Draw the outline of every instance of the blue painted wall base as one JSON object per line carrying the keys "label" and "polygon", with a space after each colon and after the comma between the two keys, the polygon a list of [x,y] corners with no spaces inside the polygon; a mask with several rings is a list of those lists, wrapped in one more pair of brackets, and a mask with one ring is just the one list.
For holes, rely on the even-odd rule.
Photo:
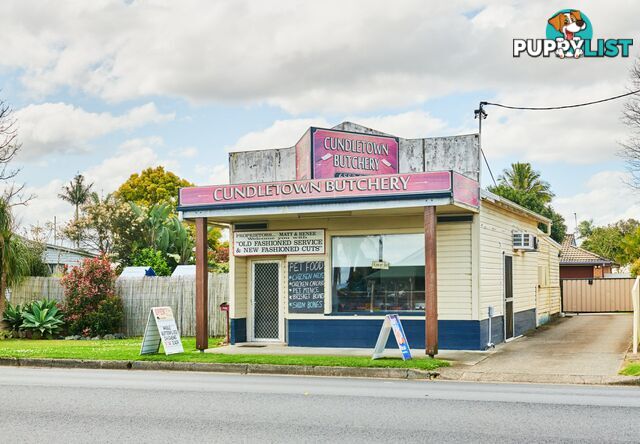
{"label": "blue painted wall base", "polygon": [[[307,320],[297,319],[286,321],[287,342],[289,346],[314,347],[333,347],[374,348],[384,319],[367,319],[347,318],[333,319],[329,316],[324,319],[311,319]],[[439,320],[439,349],[468,350],[485,350],[489,341],[488,318],[481,321],[463,320]],[[425,349],[425,320],[403,319],[402,323],[411,349]],[[535,309],[515,313],[514,332],[517,336],[535,328]],[[230,338],[231,344],[247,342],[247,325],[246,318],[237,318],[230,321]],[[504,321],[502,316],[492,317],[491,330],[491,342],[498,344],[504,342]],[[390,335],[386,347],[393,348],[397,346],[393,335]]]}
{"label": "blue painted wall base", "polygon": [[232,344],[246,342],[247,340],[247,335],[246,318],[231,318],[230,321],[230,343]]}

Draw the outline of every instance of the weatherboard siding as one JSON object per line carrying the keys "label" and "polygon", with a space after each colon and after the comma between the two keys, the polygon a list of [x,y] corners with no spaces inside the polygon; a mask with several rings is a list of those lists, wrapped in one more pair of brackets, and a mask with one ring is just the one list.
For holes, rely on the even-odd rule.
{"label": "weatherboard siding", "polygon": [[480,215],[480,240],[479,251],[480,269],[480,289],[479,318],[484,319],[488,317],[488,306],[494,306],[494,315],[503,315],[504,293],[504,256],[509,255],[513,257],[513,279],[514,311],[518,312],[535,308],[536,300],[538,252],[514,252],[512,246],[512,232],[517,231],[523,231],[539,235],[536,222],[502,208],[484,199],[481,204]]}

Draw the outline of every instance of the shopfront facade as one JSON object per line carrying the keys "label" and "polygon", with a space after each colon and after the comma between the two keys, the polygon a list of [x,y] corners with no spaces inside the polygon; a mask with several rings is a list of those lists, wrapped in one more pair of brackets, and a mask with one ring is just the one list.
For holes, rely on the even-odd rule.
{"label": "shopfront facade", "polygon": [[[206,323],[206,268],[203,234],[208,224],[217,224],[230,229],[230,291],[231,343],[273,342],[310,347],[374,347],[385,314],[399,314],[411,347],[434,355],[439,348],[479,350],[535,327],[538,322],[539,265],[554,267],[535,250],[513,249],[513,233],[527,233],[540,239],[549,236],[537,227],[551,222],[498,197],[479,191],[479,148],[476,134],[433,139],[403,139],[346,122],[331,129],[310,128],[294,147],[230,154],[230,185],[182,188],[179,208],[185,220],[194,220],[198,231],[197,260],[198,324]],[[206,336],[197,340],[203,346]]]}

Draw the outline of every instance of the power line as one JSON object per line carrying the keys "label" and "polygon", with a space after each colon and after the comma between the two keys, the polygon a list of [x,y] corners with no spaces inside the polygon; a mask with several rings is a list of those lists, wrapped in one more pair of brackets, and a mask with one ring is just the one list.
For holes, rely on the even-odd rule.
{"label": "power line", "polygon": [[516,110],[530,110],[534,111],[551,110],[556,110],[580,107],[601,103],[618,99],[635,94],[640,93],[640,89],[633,91],[627,93],[603,99],[587,102],[569,105],[558,106],[552,107],[531,107],[513,106],[490,102],[484,101],[480,103],[480,110],[482,107],[487,105]]}
{"label": "power line", "polygon": [[[635,94],[640,93],[640,89],[630,92],[602,99],[592,101],[569,105],[546,107],[532,107],[514,106],[485,101],[480,101],[478,109],[474,111],[476,117],[479,121],[479,134],[481,139],[482,127],[482,120],[487,118],[487,114],[484,110],[484,106],[493,106],[515,110],[522,110],[539,111],[567,109],[581,107],[597,104],[615,100]],[[480,150],[485,163],[493,181],[494,185],[498,186],[495,179],[486,156],[480,145]]]}

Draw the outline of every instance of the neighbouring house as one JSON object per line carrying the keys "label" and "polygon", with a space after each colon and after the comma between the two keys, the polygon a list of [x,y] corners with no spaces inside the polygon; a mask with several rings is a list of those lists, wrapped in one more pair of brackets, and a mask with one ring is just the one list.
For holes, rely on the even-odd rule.
{"label": "neighbouring house", "polygon": [[[229,259],[231,343],[270,342],[309,347],[374,347],[386,314],[399,314],[411,347],[434,355],[439,348],[480,350],[530,331],[560,311],[559,262],[560,245],[550,239],[550,220],[499,196],[480,190],[480,150],[478,134],[419,139],[401,139],[348,121],[330,129],[310,128],[294,147],[229,153],[230,184],[181,188],[178,209],[182,218],[196,224],[196,292],[197,348],[206,349],[208,320],[206,235],[208,225],[228,227],[230,235]],[[386,346],[396,345],[391,338]]]}
{"label": "neighbouring house", "polygon": [[52,274],[62,273],[64,266],[71,267],[80,265],[81,261],[86,258],[93,258],[99,255],[75,248],[74,248],[46,243],[42,258],[43,256],[43,261],[49,268]]}
{"label": "neighbouring house", "polygon": [[582,278],[586,279],[603,278],[610,276],[614,262],[611,260],[600,256],[587,250],[577,246],[574,234],[567,234],[562,243],[560,263],[560,279],[577,279]]}

